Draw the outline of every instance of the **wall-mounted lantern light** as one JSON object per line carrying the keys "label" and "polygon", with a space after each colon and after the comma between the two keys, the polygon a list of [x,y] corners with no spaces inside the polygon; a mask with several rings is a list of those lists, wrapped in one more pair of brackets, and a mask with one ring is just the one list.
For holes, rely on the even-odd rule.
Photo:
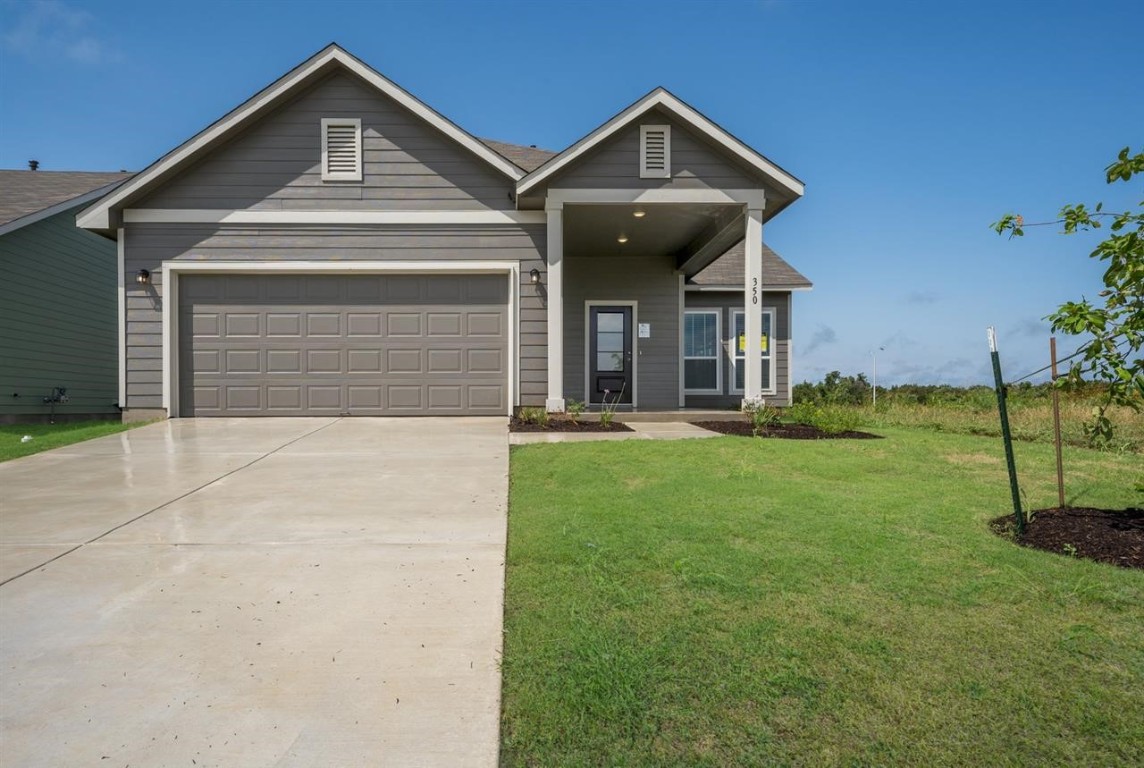
{"label": "wall-mounted lantern light", "polygon": [[140,285],[150,285],[151,281],[151,273],[145,269],[140,269],[136,275],[136,282]]}
{"label": "wall-mounted lantern light", "polygon": [[625,233],[620,233],[617,239],[617,243],[624,244],[628,242],[628,237]]}
{"label": "wall-mounted lantern light", "polygon": [[642,209],[637,209],[633,211],[633,216],[636,218],[642,218],[646,215],[646,211]]}
{"label": "wall-mounted lantern light", "polygon": [[536,268],[532,268],[529,273],[531,284],[538,285],[540,282],[540,271]]}

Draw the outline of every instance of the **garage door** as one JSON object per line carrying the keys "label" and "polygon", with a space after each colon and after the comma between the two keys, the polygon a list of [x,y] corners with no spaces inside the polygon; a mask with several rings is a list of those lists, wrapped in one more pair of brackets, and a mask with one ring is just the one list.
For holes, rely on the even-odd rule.
{"label": "garage door", "polygon": [[184,275],[179,279],[180,411],[184,416],[371,415],[502,415],[508,409],[508,280],[503,275],[283,276],[230,275]]}

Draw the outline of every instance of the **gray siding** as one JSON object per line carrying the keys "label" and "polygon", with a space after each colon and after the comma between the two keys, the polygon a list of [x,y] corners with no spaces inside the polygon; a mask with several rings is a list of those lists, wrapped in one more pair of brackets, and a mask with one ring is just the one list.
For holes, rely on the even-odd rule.
{"label": "gray siding", "polygon": [[[763,292],[763,309],[773,308],[775,312],[775,361],[776,395],[766,397],[767,400],[776,400],[779,405],[790,405],[790,376],[791,296],[790,292]],[[729,344],[733,332],[732,313],[744,307],[743,293],[739,292],[686,291],[685,296],[685,309],[719,309],[721,313],[721,330],[723,341]],[[742,394],[706,395],[695,395],[687,394],[685,400],[686,407],[711,408],[738,408],[742,401]],[[730,394],[733,384],[733,363],[728,355],[724,355],[722,363],[723,391]]]}
{"label": "gray siding", "polygon": [[[545,366],[547,351],[546,310],[536,288],[530,282],[529,271],[535,267],[545,274],[545,226],[461,227],[285,227],[263,228],[220,227],[212,225],[129,225],[126,232],[127,338],[127,368],[128,406],[135,409],[162,407],[162,283],[161,266],[164,261],[247,261],[476,260],[519,261],[521,273],[519,355],[521,404],[544,405],[547,387]],[[133,275],[141,268],[152,270],[152,286],[138,286]]]}
{"label": "gray siding", "polygon": [[638,357],[636,365],[636,407],[643,410],[677,408],[679,403],[679,280],[672,258],[664,256],[632,257],[565,257],[564,397],[586,401],[585,382],[585,301],[638,301],[635,323],[651,323],[651,339],[635,339]]}
{"label": "gray siding", "polygon": [[[715,188],[732,189],[759,188],[761,183],[731,161],[724,152],[714,149],[679,123],[660,113],[652,112],[638,123],[630,126],[582,158],[568,170],[555,177],[549,187],[556,188]],[[671,179],[641,179],[639,161],[640,124],[671,124]]]}
{"label": "gray siding", "polygon": [[[322,81],[221,148],[209,152],[202,162],[169,182],[145,200],[132,203],[131,207],[161,208],[281,210],[513,209],[510,192],[515,188],[509,178],[352,75],[339,73]],[[321,119],[342,117],[362,120],[364,174],[362,182],[323,182],[321,176]]]}
{"label": "gray siding", "polygon": [[101,415],[118,413],[116,268],[116,243],[75,227],[75,208],[0,236],[0,422],[49,413],[42,400],[56,386],[66,387],[70,402],[56,406],[56,413]]}

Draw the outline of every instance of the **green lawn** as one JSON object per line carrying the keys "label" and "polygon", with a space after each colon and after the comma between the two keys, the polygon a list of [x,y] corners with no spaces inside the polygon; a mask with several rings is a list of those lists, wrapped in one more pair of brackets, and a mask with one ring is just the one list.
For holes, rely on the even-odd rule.
{"label": "green lawn", "polygon": [[[669,442],[634,441],[525,446],[512,451],[504,668],[502,762],[508,766],[955,765],[1139,765],[1144,735],[1144,574],[1014,546],[989,532],[988,520],[1006,511],[1009,500],[999,440],[887,427],[885,440],[804,442],[731,438]],[[1071,449],[1065,459],[1071,503],[1120,508],[1141,503],[1133,484],[1144,479],[1140,456]],[[1023,486],[1032,507],[1056,505],[1051,446],[1018,444]]]}
{"label": "green lawn", "polygon": [[[6,461],[51,449],[119,432],[142,425],[144,422],[124,424],[117,421],[99,420],[48,424],[32,424],[0,425],[0,462]],[[32,436],[32,440],[28,442],[21,442],[24,435]]]}

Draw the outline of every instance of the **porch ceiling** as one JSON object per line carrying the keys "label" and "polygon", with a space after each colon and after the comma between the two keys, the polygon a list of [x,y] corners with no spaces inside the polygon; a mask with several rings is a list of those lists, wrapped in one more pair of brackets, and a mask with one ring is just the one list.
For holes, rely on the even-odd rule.
{"label": "porch ceiling", "polygon": [[[609,205],[564,205],[564,243],[566,255],[576,257],[597,257],[671,255],[680,263],[708,242],[739,217],[743,206],[720,204],[654,204],[648,205],[613,204]],[[617,241],[621,234],[627,235],[627,242],[622,244]],[[638,218],[634,215],[636,211],[645,211],[645,216]]]}

